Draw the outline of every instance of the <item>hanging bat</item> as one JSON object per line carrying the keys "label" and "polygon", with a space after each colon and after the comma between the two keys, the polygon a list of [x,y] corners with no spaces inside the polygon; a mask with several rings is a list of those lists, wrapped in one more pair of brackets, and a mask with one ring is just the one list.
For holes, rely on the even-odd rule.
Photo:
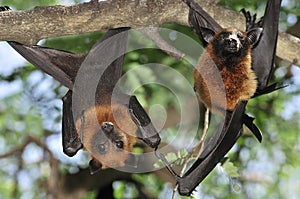
{"label": "hanging bat", "polygon": [[[277,89],[275,84],[267,86],[268,80],[273,69],[276,47],[278,31],[279,16],[281,0],[269,0],[267,4],[264,16],[260,21],[256,22],[256,15],[252,17],[249,12],[242,10],[246,18],[246,32],[232,28],[228,29],[224,29],[211,17],[193,0],[182,0],[190,7],[189,16],[189,21],[190,25],[199,37],[200,40],[207,49],[200,59],[199,64],[194,72],[195,90],[199,95],[201,100],[211,109],[216,112],[221,112],[226,115],[223,122],[209,141],[200,156],[190,169],[181,177],[176,174],[170,166],[163,154],[156,152],[157,157],[164,163],[170,172],[176,179],[178,186],[178,190],[181,195],[189,195],[220,161],[232,147],[242,134],[242,127],[244,123],[252,131],[259,141],[261,140],[261,134],[259,130],[253,123],[254,119],[245,114],[245,108],[248,100],[253,97],[271,92]],[[206,83],[208,82],[210,88],[214,93],[219,91],[214,87],[220,84],[214,82],[214,75],[222,77],[223,93],[219,96],[225,96],[224,101],[218,101],[218,95],[212,99],[217,101],[210,101]],[[217,73],[210,76],[201,77],[202,73],[206,75],[213,71],[209,66],[216,68]],[[240,81],[233,84],[238,78]],[[245,79],[241,78],[243,75]],[[199,70],[201,71],[199,76]]]}
{"label": "hanging bat", "polygon": [[[81,55],[49,48],[37,46],[27,46],[14,42],[8,42],[12,47],[31,63],[53,77],[65,86],[70,89],[63,98],[63,115],[62,122],[63,150],[65,154],[71,157],[75,155],[79,149],[83,148],[89,152],[92,158],[89,164],[90,170],[92,174],[106,167],[119,167],[129,163],[135,159],[130,155],[137,136],[152,148],[156,148],[160,142],[160,138],[149,117],[138,101],[135,96],[130,96],[121,92],[116,85],[122,74],[122,69],[124,58],[126,52],[129,28],[109,29],[106,34],[93,47],[87,55]],[[95,95],[89,96],[91,93],[84,92],[90,88],[79,88],[86,86],[95,87]],[[77,83],[80,82],[79,72],[84,81],[82,86]],[[100,79],[95,86],[93,79]],[[112,96],[116,93],[115,97]]]}

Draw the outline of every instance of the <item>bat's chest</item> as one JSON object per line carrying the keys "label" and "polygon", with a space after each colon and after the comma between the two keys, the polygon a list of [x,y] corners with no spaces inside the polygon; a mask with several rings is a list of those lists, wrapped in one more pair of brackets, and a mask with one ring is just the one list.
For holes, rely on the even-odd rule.
{"label": "bat's chest", "polygon": [[249,65],[242,64],[244,65],[241,65],[237,66],[233,69],[229,69],[225,67],[220,71],[221,76],[223,81],[226,95],[227,106],[229,110],[233,110],[236,104],[241,101],[245,101],[250,99],[254,94],[256,90],[257,86],[257,82],[255,74],[252,70],[249,63]]}
{"label": "bat's chest", "polygon": [[233,110],[238,102],[248,100],[255,93],[257,85],[256,77],[254,73],[251,68],[251,61],[242,63],[244,64],[228,67],[218,67],[212,59],[202,59],[194,72],[195,87],[196,91],[199,95],[200,99],[209,107],[213,109],[215,107],[218,109],[222,109]]}

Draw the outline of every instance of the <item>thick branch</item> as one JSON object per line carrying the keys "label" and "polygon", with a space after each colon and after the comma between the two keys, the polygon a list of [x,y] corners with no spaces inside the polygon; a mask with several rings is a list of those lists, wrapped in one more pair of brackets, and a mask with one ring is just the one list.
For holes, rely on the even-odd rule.
{"label": "thick branch", "polygon": [[188,8],[179,0],[168,1],[160,0],[115,0],[111,1],[99,2],[95,1],[88,3],[78,4],[70,6],[59,6],[37,7],[30,10],[14,12],[6,12],[0,13],[0,26],[1,24],[0,40],[11,41],[17,41],[28,44],[34,44],[41,39],[51,37],[55,37],[63,35],[76,34],[99,31],[103,29],[118,27],[124,27],[128,26],[134,28],[141,28],[153,25],[158,25],[170,22],[176,22],[183,23],[187,21]]}
{"label": "thick branch", "polygon": [[[174,0],[170,1],[162,0],[115,0],[102,2],[93,1],[89,3],[78,4],[70,6],[59,6],[37,7],[30,10],[14,12],[4,12],[0,13],[0,24],[1,28],[0,35],[0,40],[7,41],[16,41],[27,44],[34,44],[38,41],[44,38],[55,37],[63,35],[78,34],[88,32],[94,32],[109,28],[121,27],[128,26],[134,28],[140,28],[152,26],[161,26],[162,24],[175,22],[184,25],[188,25],[188,7],[180,0]],[[234,26],[241,29],[245,28],[245,21],[242,15],[215,4],[218,0],[203,0],[198,2],[203,9],[205,10],[219,23],[224,27]],[[280,58],[292,62],[298,59],[298,65],[300,58],[300,39],[284,33],[280,33],[277,48],[277,54]]]}

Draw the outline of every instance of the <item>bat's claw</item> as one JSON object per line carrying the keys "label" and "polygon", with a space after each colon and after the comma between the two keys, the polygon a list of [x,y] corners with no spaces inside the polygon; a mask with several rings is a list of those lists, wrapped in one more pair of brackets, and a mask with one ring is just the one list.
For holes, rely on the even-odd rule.
{"label": "bat's claw", "polygon": [[262,17],[258,22],[257,20],[257,16],[256,14],[252,15],[251,14],[250,12],[243,8],[243,9],[240,10],[244,16],[246,20],[246,31],[256,28],[261,27],[262,25]]}
{"label": "bat's claw", "polygon": [[6,11],[10,11],[11,10],[10,7],[6,6],[0,6],[0,12]]}
{"label": "bat's claw", "polygon": [[254,118],[251,117],[246,114],[244,114],[243,117],[244,123],[254,135],[261,144],[262,140],[262,134],[258,127],[253,123]]}
{"label": "bat's claw", "polygon": [[74,156],[77,152],[79,150],[83,147],[82,143],[76,140],[73,140],[73,141],[67,144],[68,145],[63,148],[63,152],[70,157]]}

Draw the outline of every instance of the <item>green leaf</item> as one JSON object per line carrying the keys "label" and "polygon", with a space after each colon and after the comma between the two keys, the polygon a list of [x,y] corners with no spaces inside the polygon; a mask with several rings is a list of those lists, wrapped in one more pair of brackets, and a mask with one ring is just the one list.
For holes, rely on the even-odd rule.
{"label": "green leaf", "polygon": [[238,168],[235,166],[234,165],[232,162],[226,161],[222,166],[226,172],[229,176],[234,178],[235,177],[239,177]]}

